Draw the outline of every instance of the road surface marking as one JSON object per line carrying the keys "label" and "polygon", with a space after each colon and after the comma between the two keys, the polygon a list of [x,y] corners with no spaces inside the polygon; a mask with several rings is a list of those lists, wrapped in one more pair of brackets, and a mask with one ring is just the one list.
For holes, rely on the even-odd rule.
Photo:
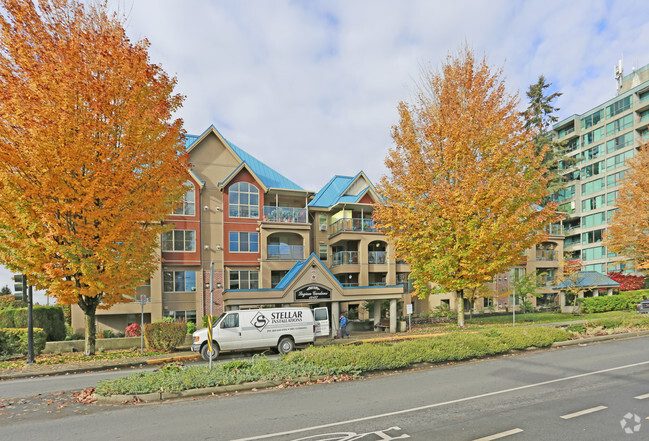
{"label": "road surface marking", "polygon": [[503,432],[485,437],[474,440],[475,441],[489,441],[498,439],[518,433],[523,432],[523,430],[519,428],[515,428],[508,431]]}
{"label": "road surface marking", "polygon": [[573,413],[561,416],[560,418],[565,419],[569,419],[584,415],[595,412],[603,410],[608,408],[605,406],[599,406],[592,408]]}
{"label": "road surface marking", "polygon": [[237,439],[232,441],[250,441],[270,438],[316,430],[348,424],[383,418],[426,410],[444,406],[503,394],[532,388],[596,375],[640,366],[649,365],[649,361],[637,363],[580,374],[570,376],[512,388],[501,390],[468,397],[401,410],[392,412],[329,423],[320,425],[269,434]]}
{"label": "road surface marking", "polygon": [[633,398],[640,400],[644,399],[649,398],[649,394],[643,394],[645,395],[640,395]]}

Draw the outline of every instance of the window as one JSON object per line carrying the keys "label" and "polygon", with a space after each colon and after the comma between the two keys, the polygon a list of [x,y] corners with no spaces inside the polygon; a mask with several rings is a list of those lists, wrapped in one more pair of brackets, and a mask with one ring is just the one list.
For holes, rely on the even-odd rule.
{"label": "window", "polygon": [[163,271],[163,285],[164,292],[196,292],[196,271]]}
{"label": "window", "polygon": [[563,127],[558,130],[558,137],[560,138],[565,136],[573,132],[574,132],[574,123],[570,123],[572,124]]}
{"label": "window", "polygon": [[609,118],[621,113],[631,108],[632,102],[632,97],[631,95],[627,97],[617,101],[614,103],[606,107],[606,117]]}
{"label": "window", "polygon": [[172,212],[173,215],[178,215],[195,216],[195,192],[194,187],[192,183],[188,181],[185,185],[190,186],[190,190],[186,192],[182,201],[176,206]]}
{"label": "window", "polygon": [[598,272],[604,274],[604,265],[603,263],[601,264],[593,264],[585,265],[584,267],[584,271],[593,271]]}
{"label": "window", "polygon": [[613,210],[608,210],[607,215],[607,222],[609,222],[610,224],[612,216],[614,215],[617,210],[618,209],[611,209]]}
{"label": "window", "polygon": [[583,216],[582,219],[582,228],[585,228],[605,224],[607,223],[607,219],[606,212],[596,213],[591,215]]}
{"label": "window", "polygon": [[607,153],[611,153],[628,146],[633,144],[634,139],[632,131],[627,133],[619,136],[606,142],[607,149]]}
{"label": "window", "polygon": [[582,234],[582,243],[585,244],[589,244],[593,243],[602,242],[605,229],[600,229],[596,230],[585,233]]}
{"label": "window", "polygon": [[319,226],[321,231],[326,231],[327,229],[327,215],[325,214],[320,214],[319,217]]}
{"label": "window", "polygon": [[596,125],[604,119],[604,109],[602,109],[586,117],[581,120],[581,128],[583,129],[587,129],[595,125]]}
{"label": "window", "polygon": [[606,125],[606,135],[609,136],[620,131],[632,126],[633,122],[633,114],[629,114],[612,122]]}
{"label": "window", "polygon": [[575,194],[575,187],[576,186],[572,185],[560,190],[554,194],[552,199],[556,202],[557,202],[573,197]]}
{"label": "window", "polygon": [[258,237],[259,233],[253,232],[229,232],[229,252],[250,252],[257,253],[259,249]]}
{"label": "window", "polygon": [[614,192],[609,192],[607,195],[607,205],[613,205],[615,204],[615,200],[619,197],[619,191],[612,191]]}
{"label": "window", "polygon": [[325,244],[321,244],[323,243],[319,244],[319,259],[322,260],[327,260],[328,256],[328,246]]}
{"label": "window", "polygon": [[229,217],[246,218],[259,218],[259,190],[253,185],[247,182],[239,182],[232,185],[229,190]]}
{"label": "window", "polygon": [[566,145],[566,149],[565,153],[569,153],[579,148],[579,138],[577,137],[567,141]]}
{"label": "window", "polygon": [[623,178],[626,171],[622,171],[607,176],[607,187],[609,188],[614,187],[620,185],[621,181]]}
{"label": "window", "polygon": [[604,153],[603,143],[593,147],[586,150],[581,153],[581,156],[582,160],[587,161],[598,157],[603,155]]}
{"label": "window", "polygon": [[569,236],[565,238],[564,243],[565,246],[570,245],[578,243],[580,243],[580,239],[579,235],[572,235],[574,236]]}
{"label": "window", "polygon": [[601,127],[599,128],[594,130],[585,134],[586,135],[582,135],[582,146],[586,146],[601,139],[605,137],[605,127]]}
{"label": "window", "polygon": [[587,182],[589,183],[582,184],[582,195],[585,195],[605,189],[605,180],[604,178],[600,178],[593,181]]}
{"label": "window", "polygon": [[596,247],[592,248],[587,248],[582,250],[582,259],[585,260],[592,260],[604,258],[606,257],[606,251],[605,247]]}
{"label": "window", "polygon": [[196,250],[195,230],[173,230],[172,231],[166,232],[162,234],[162,251],[169,251],[192,252]]}
{"label": "window", "polygon": [[607,159],[607,170],[612,170],[620,167],[624,165],[626,161],[634,156],[634,150],[632,149],[625,152],[619,154]]}
{"label": "window", "polygon": [[258,271],[254,271],[244,270],[240,271],[234,270],[229,271],[229,289],[259,289],[259,275]]}
{"label": "window", "polygon": [[238,328],[239,326],[239,314],[237,313],[232,313],[225,316],[221,324],[222,329],[223,328]]}
{"label": "window", "polygon": [[602,160],[586,166],[581,169],[581,178],[585,179],[603,172],[605,167],[605,161]]}
{"label": "window", "polygon": [[288,272],[288,270],[275,270],[271,271],[271,288],[275,288],[280,282],[283,278]]}
{"label": "window", "polygon": [[176,321],[184,321],[196,323],[196,310],[176,311],[168,311],[164,310],[163,313],[163,317],[170,317]]}
{"label": "window", "polygon": [[605,195],[601,195],[592,198],[586,199],[582,201],[582,212],[585,212],[604,207],[606,204],[606,199]]}

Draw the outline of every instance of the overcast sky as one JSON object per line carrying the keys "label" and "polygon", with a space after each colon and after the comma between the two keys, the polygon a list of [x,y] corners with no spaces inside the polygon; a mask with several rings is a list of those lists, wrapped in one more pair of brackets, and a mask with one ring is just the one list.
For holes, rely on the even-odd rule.
{"label": "overcast sky", "polygon": [[[448,54],[467,44],[479,55],[485,54],[491,65],[502,67],[511,92],[520,92],[523,109],[526,89],[543,74],[562,95],[557,101],[560,118],[584,112],[615,96],[614,67],[622,57],[625,75],[649,63],[649,9],[643,0],[595,1],[515,1],[404,1],[356,0],[328,1],[109,0],[109,5],[128,16],[127,31],[133,40],[149,39],[151,60],[178,78],[178,91],[187,97],[180,115],[189,134],[199,134],[213,124],[226,138],[309,191],[317,191],[334,175],[354,175],[362,170],[376,183],[386,171],[382,163],[391,144],[390,129],[397,121],[397,102],[411,99],[422,68],[435,70]],[[8,272],[0,270],[0,287],[10,283]]]}

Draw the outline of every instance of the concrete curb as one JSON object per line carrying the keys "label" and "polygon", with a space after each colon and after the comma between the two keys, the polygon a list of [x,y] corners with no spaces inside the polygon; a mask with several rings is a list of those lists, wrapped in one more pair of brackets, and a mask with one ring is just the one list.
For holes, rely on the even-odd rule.
{"label": "concrete curb", "polygon": [[[285,381],[257,381],[246,383],[186,390],[175,392],[158,392],[143,394],[130,394],[103,396],[96,395],[97,403],[102,404],[122,404],[128,402],[137,401],[148,402],[163,401],[173,399],[186,398],[244,391],[258,389],[263,389],[275,387],[285,383]],[[315,376],[308,378],[304,377],[296,379],[290,383],[297,384],[302,384],[314,381],[325,379],[325,376]]]}
{"label": "concrete curb", "polygon": [[638,331],[636,332],[627,333],[619,334],[614,334],[599,336],[585,338],[574,340],[569,340],[561,342],[556,342],[551,345],[551,347],[561,347],[579,345],[597,342],[630,338],[641,336],[649,335],[649,331]]}

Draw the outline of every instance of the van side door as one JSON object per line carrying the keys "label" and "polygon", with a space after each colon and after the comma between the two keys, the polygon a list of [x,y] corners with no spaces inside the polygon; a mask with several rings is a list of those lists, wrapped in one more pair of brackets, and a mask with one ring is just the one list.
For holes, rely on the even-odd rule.
{"label": "van side door", "polygon": [[330,331],[330,323],[329,319],[328,310],[326,307],[319,307],[313,309],[315,328],[315,337],[328,336]]}
{"label": "van side door", "polygon": [[227,314],[221,321],[218,330],[218,334],[215,339],[216,339],[221,350],[228,350],[237,349],[240,347],[241,339],[241,330],[239,317],[239,313],[235,312]]}

